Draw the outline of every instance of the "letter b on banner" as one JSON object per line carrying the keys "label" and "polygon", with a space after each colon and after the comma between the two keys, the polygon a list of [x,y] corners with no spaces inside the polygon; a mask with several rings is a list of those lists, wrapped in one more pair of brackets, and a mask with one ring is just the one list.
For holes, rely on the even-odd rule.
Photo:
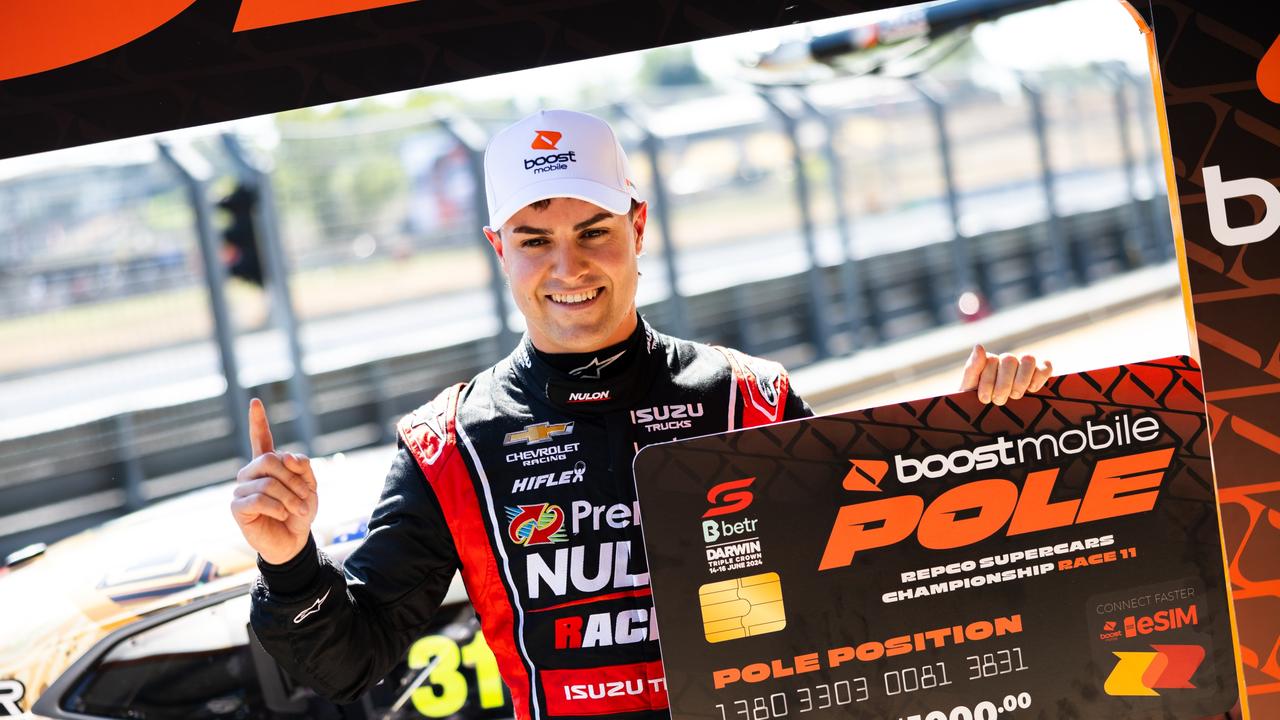
{"label": "letter b on banner", "polygon": [[[1221,177],[1220,166],[1204,166],[1202,173],[1211,235],[1222,245],[1235,246],[1259,242],[1267,239],[1280,228],[1280,190],[1263,178],[1245,178],[1223,181]],[[1256,224],[1235,228],[1229,227],[1226,210],[1226,200],[1240,197],[1255,196],[1262,200],[1264,207],[1263,217]]]}

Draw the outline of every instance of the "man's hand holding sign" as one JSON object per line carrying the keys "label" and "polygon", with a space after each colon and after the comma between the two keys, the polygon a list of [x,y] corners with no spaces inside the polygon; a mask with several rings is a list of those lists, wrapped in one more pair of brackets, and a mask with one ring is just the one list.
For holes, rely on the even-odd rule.
{"label": "man's hand holding sign", "polygon": [[317,485],[309,459],[303,455],[275,451],[271,432],[264,407],[259,399],[255,398],[250,402],[249,420],[252,460],[239,471],[231,507],[232,513],[246,540],[266,562],[281,565],[298,554],[307,543],[311,525],[318,511]]}

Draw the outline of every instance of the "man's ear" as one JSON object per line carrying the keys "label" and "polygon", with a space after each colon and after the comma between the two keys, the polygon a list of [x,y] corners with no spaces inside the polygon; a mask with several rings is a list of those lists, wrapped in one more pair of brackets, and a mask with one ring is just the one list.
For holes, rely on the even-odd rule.
{"label": "man's ear", "polygon": [[647,220],[647,202],[638,203],[630,221],[632,224],[636,239],[636,245],[635,250],[637,257],[643,252],[644,236],[644,231]]}
{"label": "man's ear", "polygon": [[503,241],[498,232],[493,230],[486,226],[482,228],[485,235],[495,252],[505,271],[505,261]]}

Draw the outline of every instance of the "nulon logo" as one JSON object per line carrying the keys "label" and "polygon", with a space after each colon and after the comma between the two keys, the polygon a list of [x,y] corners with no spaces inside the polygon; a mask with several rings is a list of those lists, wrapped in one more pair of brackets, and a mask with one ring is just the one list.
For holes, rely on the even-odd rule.
{"label": "nulon logo", "polygon": [[600,391],[578,392],[569,392],[567,403],[583,403],[600,402],[609,400],[611,395],[611,390],[604,390]]}

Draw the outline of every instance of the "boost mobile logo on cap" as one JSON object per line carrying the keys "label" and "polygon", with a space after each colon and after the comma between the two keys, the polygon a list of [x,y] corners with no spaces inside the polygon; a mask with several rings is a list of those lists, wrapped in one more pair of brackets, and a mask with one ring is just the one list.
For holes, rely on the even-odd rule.
{"label": "boost mobile logo on cap", "polygon": [[[567,152],[544,155],[524,159],[524,170],[532,170],[535,174],[559,170],[568,169],[568,163],[577,163],[575,151],[571,150]],[[531,149],[540,150],[558,150],[558,143],[563,136],[561,132],[546,130],[535,130],[535,137],[531,144]]]}
{"label": "boost mobile logo on cap", "polygon": [[573,430],[573,422],[559,423],[544,422],[525,426],[522,430],[506,434],[503,445],[511,445],[520,443],[529,444],[536,444],[545,442],[555,437],[571,434]]}
{"label": "boost mobile logo on cap", "polygon": [[562,137],[562,133],[550,130],[535,130],[535,138],[531,144],[531,148],[537,150],[557,150],[557,144]]}

